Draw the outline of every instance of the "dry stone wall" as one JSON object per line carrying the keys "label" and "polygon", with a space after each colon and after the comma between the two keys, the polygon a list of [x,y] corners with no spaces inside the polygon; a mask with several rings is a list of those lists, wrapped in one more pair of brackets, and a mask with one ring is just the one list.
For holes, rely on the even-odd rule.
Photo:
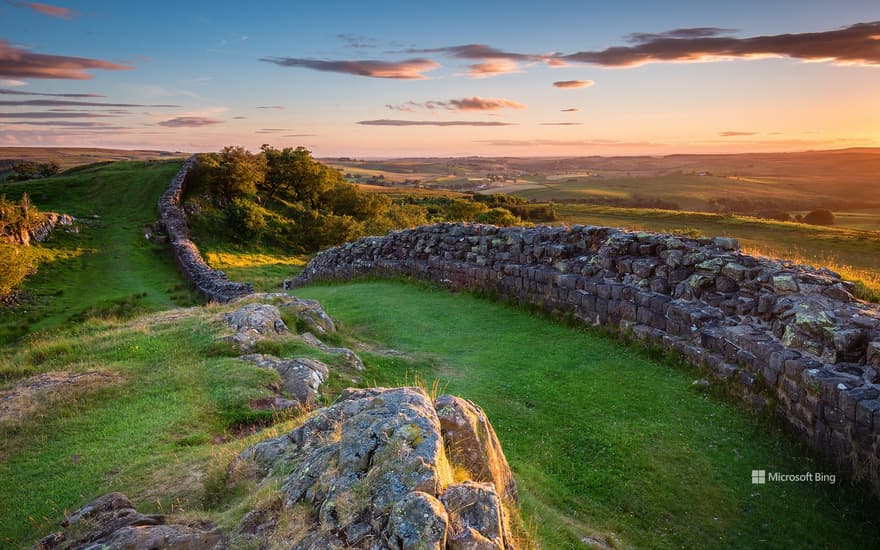
{"label": "dry stone wall", "polygon": [[224,303],[252,293],[253,289],[250,284],[230,281],[223,272],[209,267],[202,257],[197,247],[190,239],[184,211],[179,205],[188,175],[197,162],[197,156],[193,155],[186,160],[166,191],[159,200],[158,207],[162,222],[165,227],[179,268],[185,277],[209,300]]}
{"label": "dry stone wall", "polygon": [[287,288],[322,280],[349,279],[364,275],[411,276],[456,288],[489,292],[512,302],[542,307],[549,312],[570,315],[588,324],[611,327],[680,353],[755,408],[778,413],[802,439],[841,467],[867,479],[880,492],[880,307],[854,299],[851,285],[833,272],[741,253],[734,238],[692,239],[666,234],[628,232],[606,227],[578,226],[566,227],[500,228],[485,225],[437,224],[362,239],[320,253]]}

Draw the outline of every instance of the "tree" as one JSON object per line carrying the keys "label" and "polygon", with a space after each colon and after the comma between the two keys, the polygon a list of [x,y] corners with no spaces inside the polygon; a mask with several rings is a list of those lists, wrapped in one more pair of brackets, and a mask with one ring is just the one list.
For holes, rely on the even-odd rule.
{"label": "tree", "polygon": [[834,225],[835,221],[835,217],[831,211],[824,209],[817,209],[806,214],[803,218],[804,223],[815,225]]}
{"label": "tree", "polygon": [[264,155],[254,155],[241,146],[226,146],[221,152],[205,156],[202,161],[202,170],[200,175],[205,179],[208,186],[211,191],[222,198],[224,203],[228,203],[238,197],[252,196],[256,194],[258,184],[263,181],[266,173],[266,161]]}
{"label": "tree", "polygon": [[329,168],[313,159],[310,151],[303,147],[278,149],[265,144],[261,148],[265,157],[267,168],[265,177],[259,187],[261,202],[266,205],[276,198],[291,202],[300,201],[310,208],[317,208],[323,193],[337,185],[344,183],[343,177],[335,170]]}

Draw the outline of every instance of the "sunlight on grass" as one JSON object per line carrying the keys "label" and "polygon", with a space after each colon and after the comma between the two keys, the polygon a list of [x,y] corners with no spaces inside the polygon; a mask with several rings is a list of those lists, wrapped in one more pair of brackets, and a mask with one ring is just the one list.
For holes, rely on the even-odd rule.
{"label": "sunlight on grass", "polygon": [[796,246],[788,247],[784,249],[763,245],[745,245],[741,247],[744,253],[759,256],[763,256],[776,259],[780,258],[792,261],[793,263],[827,268],[841,275],[844,280],[856,283],[856,296],[861,299],[874,302],[880,301],[880,275],[877,271],[858,268],[842,262],[838,254],[830,253],[820,254],[810,253]]}

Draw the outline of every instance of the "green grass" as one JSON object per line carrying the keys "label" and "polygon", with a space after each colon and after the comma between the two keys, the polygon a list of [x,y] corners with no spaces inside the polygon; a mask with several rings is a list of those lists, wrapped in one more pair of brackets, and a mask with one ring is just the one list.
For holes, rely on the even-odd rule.
{"label": "green grass", "polygon": [[[355,335],[402,352],[422,354],[421,377],[440,379],[448,391],[465,396],[484,407],[496,429],[519,482],[523,508],[544,548],[576,547],[583,536],[615,532],[626,544],[655,548],[697,547],[714,548],[869,547],[877,540],[879,506],[865,491],[840,483],[834,485],[772,484],[756,487],[749,482],[752,468],[783,472],[835,471],[776,430],[726,401],[694,390],[691,383],[698,375],[648,358],[644,353],[596,335],[535,318],[523,311],[466,295],[392,282],[362,282],[353,284],[305,288],[295,294],[317,299]],[[368,356],[369,375],[376,384],[395,385],[403,382],[412,364],[395,357]]]}
{"label": "green grass", "polygon": [[214,353],[217,325],[210,323],[211,309],[180,312],[177,320],[88,321],[76,328],[32,337],[7,360],[2,375],[9,381],[38,372],[104,370],[116,374],[120,382],[60,397],[21,425],[0,424],[0,547],[25,546],[57,525],[65,510],[73,510],[100,494],[115,490],[126,491],[150,509],[199,507],[203,469],[214,451],[210,441],[243,423],[271,419],[271,413],[250,411],[247,401],[271,394],[265,387],[278,380],[274,372]]}
{"label": "green grass", "polygon": [[157,220],[156,202],[180,166],[180,161],[120,162],[78,170],[72,175],[0,185],[0,192],[14,198],[27,191],[41,210],[68,213],[78,218],[79,234],[56,231],[49,242],[33,246],[31,252],[39,261],[38,273],[25,281],[24,289],[30,297],[22,307],[0,310],[0,343],[13,341],[26,333],[60,326],[102,303],[111,308],[120,301],[136,301],[139,309],[157,311],[180,305],[189,305],[196,299],[178,273],[168,246],[153,244],[145,240],[143,228]]}

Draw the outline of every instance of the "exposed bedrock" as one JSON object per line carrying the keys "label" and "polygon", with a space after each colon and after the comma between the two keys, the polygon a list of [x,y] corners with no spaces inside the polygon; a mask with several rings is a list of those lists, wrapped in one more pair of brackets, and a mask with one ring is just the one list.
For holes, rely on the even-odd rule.
{"label": "exposed bedrock", "polygon": [[[254,510],[242,529],[255,536],[277,539],[282,518],[297,518],[297,531],[285,534],[285,545],[292,548],[513,549],[516,543],[510,533],[509,504],[515,504],[516,488],[506,459],[482,410],[471,402],[452,396],[440,396],[434,402],[419,388],[347,389],[333,405],[319,411],[296,430],[277,438],[265,440],[244,451],[230,466],[230,479],[246,476],[280,487],[280,505],[266,510]],[[447,430],[449,421],[456,427]]]}
{"label": "exposed bedrock", "polygon": [[752,407],[777,412],[801,438],[841,467],[867,479],[880,493],[880,307],[853,298],[853,286],[831,271],[743,254],[733,238],[696,239],[594,226],[506,228],[474,224],[435,224],[363,239],[324,251],[313,259],[300,276],[284,284],[288,288],[323,280],[350,279],[365,275],[409,276],[461,289],[484,291],[516,303],[540,307],[548,312],[569,315],[589,325],[603,325],[680,353],[693,364],[702,367]]}

